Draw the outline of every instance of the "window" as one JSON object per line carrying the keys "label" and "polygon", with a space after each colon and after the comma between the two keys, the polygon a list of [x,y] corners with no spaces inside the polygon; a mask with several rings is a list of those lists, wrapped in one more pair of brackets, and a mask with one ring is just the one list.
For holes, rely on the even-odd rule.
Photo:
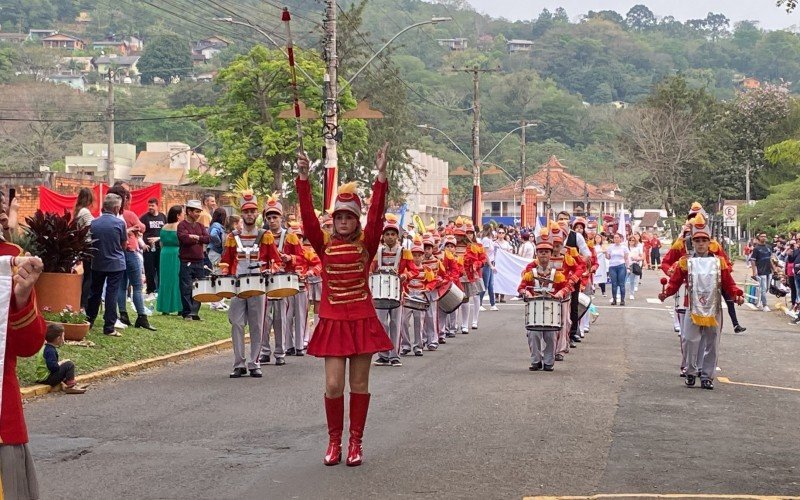
{"label": "window", "polygon": [[502,203],[500,202],[491,202],[491,206],[490,215],[493,216],[502,216],[502,208],[501,210]]}

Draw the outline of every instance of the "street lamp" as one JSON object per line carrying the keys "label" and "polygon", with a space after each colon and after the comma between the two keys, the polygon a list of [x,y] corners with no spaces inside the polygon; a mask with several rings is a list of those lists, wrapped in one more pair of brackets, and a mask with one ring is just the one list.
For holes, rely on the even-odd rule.
{"label": "street lamp", "polygon": [[472,158],[464,152],[450,136],[443,131],[437,128],[427,124],[421,124],[416,127],[420,128],[437,131],[443,135],[471,164],[472,162]]}

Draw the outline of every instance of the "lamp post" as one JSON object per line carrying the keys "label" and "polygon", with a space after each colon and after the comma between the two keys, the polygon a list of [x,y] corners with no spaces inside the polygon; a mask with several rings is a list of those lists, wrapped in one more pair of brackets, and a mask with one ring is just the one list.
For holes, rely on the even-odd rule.
{"label": "lamp post", "polygon": [[528,123],[515,128],[507,133],[481,160],[477,162],[463,151],[448,134],[441,130],[426,124],[418,125],[416,127],[427,129],[434,130],[440,133],[467,159],[473,164],[473,186],[472,215],[474,223],[482,226],[482,208],[480,204],[480,163],[485,160],[512,134],[517,131],[530,127],[537,126],[539,123]]}

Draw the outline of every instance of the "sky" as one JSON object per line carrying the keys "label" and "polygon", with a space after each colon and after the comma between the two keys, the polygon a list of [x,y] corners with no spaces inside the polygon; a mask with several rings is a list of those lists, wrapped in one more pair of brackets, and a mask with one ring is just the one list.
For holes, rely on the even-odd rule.
{"label": "sky", "polygon": [[775,0],[641,0],[637,1],[615,0],[468,0],[475,10],[496,17],[502,17],[512,20],[526,20],[535,19],[544,7],[552,11],[560,6],[565,8],[569,16],[573,21],[590,10],[613,10],[624,16],[633,5],[644,4],[658,17],[673,16],[679,20],[705,18],[709,12],[722,13],[731,20],[731,27],[737,20],[759,20],[759,26],[765,29],[781,29],[800,24],[800,9],[788,15],[785,10],[776,6]]}

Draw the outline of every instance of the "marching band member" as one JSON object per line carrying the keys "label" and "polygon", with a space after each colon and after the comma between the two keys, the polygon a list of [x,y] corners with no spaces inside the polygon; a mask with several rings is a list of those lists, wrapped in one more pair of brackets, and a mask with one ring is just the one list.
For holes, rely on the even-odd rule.
{"label": "marching band member", "polygon": [[[250,274],[254,270],[266,271],[269,265],[281,263],[272,233],[256,225],[258,210],[258,202],[256,196],[249,189],[240,193],[239,204],[243,225],[242,230],[235,230],[227,235],[224,245],[219,267],[223,275],[241,276]],[[265,295],[260,295],[244,299],[237,296],[232,297],[228,311],[234,355],[234,368],[229,378],[240,378],[249,372],[251,377],[261,378],[262,374],[260,367],[259,354],[262,344],[262,333],[265,303]],[[249,325],[250,349],[249,356],[245,359],[244,329]]]}
{"label": "marching band member", "polygon": [[481,259],[475,247],[475,232],[473,226],[469,232],[471,224],[460,217],[455,220],[454,233],[456,240],[456,255],[463,271],[460,279],[462,288],[468,299],[458,310],[456,331],[460,325],[461,334],[468,334],[471,322],[473,329],[477,329],[477,316],[473,322],[473,297],[478,293],[475,285],[477,275],[475,267]]}
{"label": "marching band member", "polygon": [[[403,284],[403,295],[404,303],[402,307],[402,332],[401,341],[402,349],[401,353],[407,353],[413,350],[414,356],[423,356],[422,350],[426,339],[423,335],[423,325],[424,319],[430,307],[430,303],[425,311],[410,308],[405,305],[407,298],[427,300],[426,294],[431,291],[437,283],[437,274],[423,267],[423,259],[425,252],[421,239],[417,236],[410,250],[413,257],[414,268],[409,270],[409,277]],[[414,343],[410,342],[410,328],[413,324],[414,332]]]}
{"label": "marching band member", "polygon": [[[426,346],[429,351],[437,350],[440,341],[439,337],[441,330],[441,326],[439,322],[438,295],[437,290],[433,289],[427,293],[430,303],[430,307],[425,311],[423,323],[423,328]],[[439,285],[443,282],[444,268],[440,260],[434,253],[438,247],[432,234],[427,232],[422,240],[424,253],[421,264],[424,271],[433,273],[436,277]]]}
{"label": "marching band member", "polygon": [[480,294],[484,289],[482,269],[487,260],[487,256],[483,247],[478,239],[477,241],[475,227],[471,221],[466,221],[466,230],[467,238],[470,242],[467,248],[467,252],[464,258],[471,262],[470,266],[472,277],[471,282],[477,285],[478,292],[471,297],[471,312],[473,316],[472,325],[473,330],[478,328],[480,308]]}
{"label": "marching band member", "polygon": [[[303,356],[305,347],[308,315],[308,292],[307,277],[310,267],[313,274],[315,254],[309,256],[301,242],[302,258],[296,260],[295,268],[298,272],[301,285],[300,291],[296,294],[286,298],[286,354],[288,355]],[[303,237],[303,229],[297,221],[288,223],[290,235],[296,236],[299,242]],[[318,258],[316,264],[319,265]]]}
{"label": "marching band member", "polygon": [[[581,291],[586,290],[591,291],[593,288],[593,278],[598,266],[594,237],[596,236],[597,222],[593,221],[587,222],[583,217],[577,217],[573,223],[573,231],[579,234],[583,235],[591,254],[590,259],[590,266],[586,268],[581,278]],[[590,316],[588,312],[579,320],[578,334],[580,338],[584,338],[590,327]]]}
{"label": "marching band member", "polygon": [[[582,259],[576,258],[576,252],[572,249],[563,247],[564,237],[564,232],[558,224],[551,226],[550,231],[552,235],[553,249],[551,260],[554,267],[562,272],[570,284],[571,289],[577,287],[583,273]],[[555,361],[563,361],[563,355],[569,352],[569,348],[577,346],[571,341],[569,333],[572,323],[570,311],[570,301],[562,302],[562,314],[563,322],[562,327],[557,336],[556,343],[556,350]]]}
{"label": "marching band member", "polygon": [[[461,278],[463,274],[463,268],[456,254],[456,245],[457,241],[455,235],[446,235],[443,241],[444,246],[443,251],[442,263],[444,268],[444,277],[447,282],[456,284],[457,286],[462,287]],[[440,315],[442,326],[440,336],[439,343],[442,344],[446,343],[445,338],[454,338],[458,329],[457,317],[458,313],[458,308],[454,311],[445,315]]]}
{"label": "marching band member", "polygon": [[[294,272],[294,266],[302,259],[302,250],[299,240],[296,235],[290,234],[283,226],[283,214],[282,205],[275,193],[267,199],[263,215],[266,227],[273,237],[283,265],[283,270],[287,272]],[[275,351],[275,365],[280,366],[285,365],[285,355],[284,340],[287,333],[286,322],[287,298],[267,299],[265,307],[264,324],[262,332],[262,346],[259,360],[261,364],[269,363],[272,352],[269,337],[270,328],[274,331]]]}
{"label": "marching band member", "polygon": [[[302,242],[306,266],[305,271],[307,286],[308,307],[313,310],[312,324],[306,328],[304,339],[304,349],[306,349],[312,332],[318,322],[319,316],[319,307],[322,287],[321,282],[321,261],[308,240],[304,237]],[[323,217],[321,221],[324,230],[325,223]],[[327,220],[331,220],[328,215]]]}
{"label": "marching band member", "polygon": [[[567,211],[558,212],[557,219],[558,223],[564,234],[564,246],[579,263],[583,269],[587,268],[591,266],[591,253],[583,234],[570,229],[570,222],[571,216]],[[577,343],[581,342],[581,338],[578,332],[578,305],[580,289],[576,286],[573,290],[570,299],[570,310],[569,314],[571,323],[569,335],[571,343]],[[582,226],[585,230],[585,219]]]}
{"label": "marching band member", "polygon": [[381,221],[384,212],[388,185],[386,175],[388,142],[378,153],[376,159],[377,178],[373,186],[366,227],[360,227],[361,201],[355,191],[355,184],[340,187],[333,209],[334,228],[331,235],[322,231],[314,213],[309,175],[309,159],[304,155],[299,155],[297,164],[299,172],[296,182],[298,198],[307,238],[322,261],[322,296],[319,322],[309,343],[308,354],[325,358],[326,390],[324,398],[329,437],[329,443],[324,459],[325,465],[337,465],[341,460],[341,440],[343,431],[345,374],[349,359],[350,409],[350,431],[347,461],[347,466],[359,466],[363,461],[362,441],[369,404],[369,375],[372,355],[376,352],[389,350],[393,347],[375,311],[368,286],[369,267],[380,245]]}
{"label": "marching band member", "polygon": [[713,379],[716,371],[722,318],[722,306],[723,294],[729,295],[739,306],[744,302],[743,291],[736,286],[732,276],[730,267],[725,259],[710,252],[711,235],[703,214],[698,214],[692,221],[691,236],[693,251],[691,257],[685,255],[679,260],[666,288],[658,297],[662,302],[668,297],[674,295],[683,284],[687,289],[686,298],[688,310],[683,319],[682,329],[683,335],[682,347],[686,355],[686,386],[691,387],[695,385],[697,375],[701,378],[701,387],[710,390],[714,388]]}
{"label": "marching band member", "polygon": [[[412,258],[410,251],[403,249],[399,242],[400,229],[397,217],[393,214],[386,214],[382,235],[383,244],[378,248],[376,257],[372,265],[372,272],[386,272],[394,274],[400,277],[401,286],[407,277],[406,273]],[[379,366],[389,366],[398,367],[402,366],[398,352],[400,343],[401,325],[401,308],[397,307],[393,309],[378,309],[377,314],[383,324],[393,346],[391,350],[379,353],[374,365]]]}
{"label": "marching band member", "polygon": [[[553,238],[548,229],[544,228],[536,239],[536,258],[525,268],[518,290],[528,298],[538,297],[544,294],[549,295],[562,302],[571,292],[571,287],[564,273],[556,268],[551,261],[551,256],[553,252]],[[556,331],[550,330],[527,330],[527,334],[531,356],[531,362],[530,371],[537,371],[541,369],[553,372],[555,359]],[[562,322],[564,317],[562,313]]]}

